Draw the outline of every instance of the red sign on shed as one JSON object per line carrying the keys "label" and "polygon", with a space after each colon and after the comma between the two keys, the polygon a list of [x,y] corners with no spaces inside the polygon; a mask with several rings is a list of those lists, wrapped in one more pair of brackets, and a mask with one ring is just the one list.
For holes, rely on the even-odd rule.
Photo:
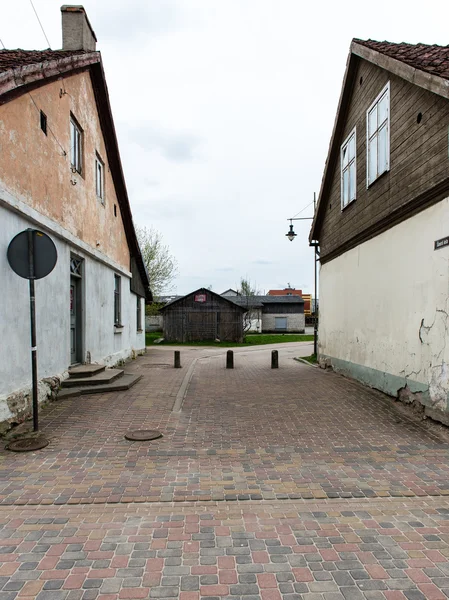
{"label": "red sign on shed", "polygon": [[194,297],[194,301],[197,302],[203,303],[206,302],[206,294],[196,294]]}

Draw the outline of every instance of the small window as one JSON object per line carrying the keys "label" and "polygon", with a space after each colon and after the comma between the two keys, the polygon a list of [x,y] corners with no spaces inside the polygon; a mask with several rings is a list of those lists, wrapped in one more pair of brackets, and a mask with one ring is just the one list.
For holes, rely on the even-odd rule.
{"label": "small window", "polygon": [[71,116],[70,123],[70,139],[71,149],[70,153],[71,159],[71,166],[73,170],[81,174],[82,172],[82,142],[83,140],[82,131],[80,127],[76,121],[73,116]]}
{"label": "small window", "polygon": [[40,126],[45,135],[47,135],[47,117],[45,113],[41,110],[40,113]]}
{"label": "small window", "polygon": [[367,187],[369,187],[376,179],[390,168],[390,83],[388,83],[367,111]]}
{"label": "small window", "polygon": [[142,331],[142,316],[141,303],[141,299],[138,295],[137,298],[137,310],[136,315],[137,327],[137,331]]}
{"label": "small window", "polygon": [[114,275],[114,325],[117,327],[121,327],[121,277],[117,275]]}
{"label": "small window", "polygon": [[341,209],[345,208],[349,203],[356,199],[356,129],[353,130],[341,146]]}
{"label": "small window", "polygon": [[101,201],[103,205],[105,204],[104,187],[104,163],[97,153],[95,161],[95,172],[96,188],[96,192],[97,198]]}

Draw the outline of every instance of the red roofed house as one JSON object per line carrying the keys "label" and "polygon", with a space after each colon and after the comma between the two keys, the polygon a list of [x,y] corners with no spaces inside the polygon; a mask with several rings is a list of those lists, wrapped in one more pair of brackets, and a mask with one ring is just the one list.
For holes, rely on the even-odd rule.
{"label": "red roofed house", "polygon": [[28,228],[41,230],[51,237],[57,247],[58,259],[55,269],[44,279],[36,281],[36,310],[39,387],[39,400],[45,399],[50,392],[49,378],[56,377],[52,384],[66,378],[70,365],[86,363],[114,365],[145,348],[143,317],[145,298],[151,298],[148,279],[134,229],[100,53],[96,51],[96,38],[82,6],[62,6],[63,49],[38,51],[0,50],[0,276],[2,285],[0,319],[0,423],[22,420],[29,410],[29,395],[31,380],[28,282],[14,274],[7,261],[7,248],[14,236]]}
{"label": "red roofed house", "polygon": [[320,241],[320,294],[319,352],[321,361],[346,374],[407,402],[417,401],[427,415],[448,423],[449,361],[449,164],[448,141],[449,115],[449,47],[354,40],[351,46],[310,239]]}

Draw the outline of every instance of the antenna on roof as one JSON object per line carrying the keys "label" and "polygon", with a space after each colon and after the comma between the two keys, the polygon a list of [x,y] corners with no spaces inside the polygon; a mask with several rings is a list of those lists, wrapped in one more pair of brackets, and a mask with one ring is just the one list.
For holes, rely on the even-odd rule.
{"label": "antenna on roof", "polygon": [[46,34],[44,29],[40,20],[37,12],[32,1],[33,0],[30,0],[30,3],[33,9],[40,26],[47,42],[49,48],[51,48],[51,45]]}
{"label": "antenna on roof", "polygon": [[1,39],[0,38],[0,42],[4,50],[5,49],[6,49],[4,44],[3,43]]}

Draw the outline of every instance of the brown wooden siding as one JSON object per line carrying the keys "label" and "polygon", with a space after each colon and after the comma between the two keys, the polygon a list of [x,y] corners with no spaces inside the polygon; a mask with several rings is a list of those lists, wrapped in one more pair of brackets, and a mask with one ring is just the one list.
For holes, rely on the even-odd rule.
{"label": "brown wooden siding", "polygon": [[[351,239],[357,237],[357,244],[372,236],[377,222],[385,221],[399,209],[404,208],[426,192],[449,178],[448,139],[449,113],[449,101],[412,84],[364,60],[360,60],[356,70],[351,101],[347,109],[345,125],[340,140],[335,140],[339,147],[356,125],[357,199],[341,211],[340,162],[337,160],[328,197],[322,199],[326,206],[320,234],[321,258],[323,262],[337,254],[339,249],[351,243]],[[366,185],[366,111],[384,87],[390,80],[390,170],[379,178],[367,190]],[[421,124],[417,124],[417,114],[422,112]],[[408,217],[407,210],[403,210],[401,219]],[[416,201],[414,207],[416,213]]]}
{"label": "brown wooden siding", "polygon": [[[243,314],[244,310],[219,296],[206,290],[202,290],[188,295],[172,304],[165,307],[162,312],[164,319],[164,337],[167,341],[188,342],[220,339],[221,341],[242,342],[243,338]],[[206,295],[206,302],[195,302],[195,296],[200,293]]]}

